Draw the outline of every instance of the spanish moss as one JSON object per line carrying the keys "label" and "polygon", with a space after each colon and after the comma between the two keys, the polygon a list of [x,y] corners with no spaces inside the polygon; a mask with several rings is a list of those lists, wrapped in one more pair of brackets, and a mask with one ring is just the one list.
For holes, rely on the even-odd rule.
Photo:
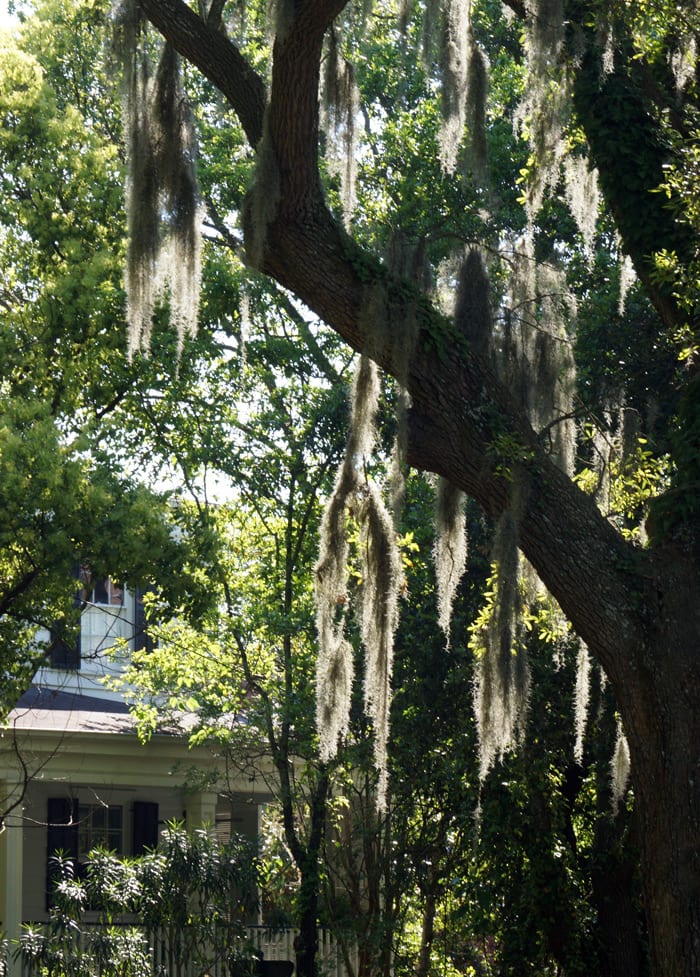
{"label": "spanish moss", "polygon": [[344,634],[348,587],[349,546],[347,529],[348,509],[357,492],[360,480],[358,471],[374,444],[374,422],[379,390],[376,369],[370,361],[362,357],[355,376],[352,394],[352,419],[345,455],[323,515],[320,531],[320,549],[315,576],[316,621],[319,646],[316,680],[317,726],[320,738],[320,753],[325,759],[335,754],[339,738],[347,731],[353,675],[352,649]]}
{"label": "spanish moss", "polygon": [[157,270],[160,247],[159,178],[151,112],[153,81],[150,61],[144,51],[142,39],[147,22],[134,0],[124,0],[114,6],[112,48],[122,69],[126,151],[128,167],[126,186],[126,205],[128,234],[125,285],[127,300],[127,319],[129,326],[129,345],[131,350],[148,343],[156,299]]}
{"label": "spanish moss", "polygon": [[481,254],[477,249],[473,248],[468,251],[460,270],[454,314],[455,325],[460,334],[467,340],[471,351],[489,359],[493,356],[493,322],[491,306],[489,281]]}
{"label": "spanish moss", "polygon": [[160,276],[169,292],[171,322],[176,326],[181,344],[185,334],[195,334],[198,321],[201,278],[201,223],[203,216],[195,165],[197,150],[193,116],[184,91],[180,58],[172,45],[165,43],[156,77],[153,106],[163,220],[161,251],[159,255]]}
{"label": "spanish moss", "polygon": [[528,354],[530,362],[530,419],[555,464],[569,476],[573,476],[575,460],[576,428],[573,409],[575,389],[575,363],[572,344],[567,335],[567,318],[571,309],[564,271],[550,263],[540,266],[538,276],[540,287],[540,316],[536,329],[530,331],[531,346]]}
{"label": "spanish moss", "polygon": [[563,69],[564,59],[561,54],[564,43],[564,17],[562,0],[526,0],[526,16],[524,38],[527,66],[526,93],[517,113],[515,123],[520,133],[528,139],[534,162],[528,175],[526,204],[529,220],[533,222],[540,208],[547,188],[558,183],[560,166],[565,150],[564,129],[569,113],[571,100],[568,82]]}
{"label": "spanish moss", "polygon": [[471,646],[477,649],[477,664],[474,693],[479,749],[480,779],[484,779],[495,762],[501,759],[507,750],[517,745],[524,731],[530,684],[530,673],[525,646],[518,623],[522,609],[517,524],[514,514],[508,508],[499,519],[494,541],[494,561],[495,575],[492,581],[491,603],[487,613],[482,618],[479,633],[474,635]]}
{"label": "spanish moss", "polygon": [[[466,525],[466,495],[444,478],[438,478],[436,484],[435,538],[433,553],[436,575],[438,622],[449,644],[450,638],[452,607],[457,588],[465,569],[468,549]],[[470,249],[460,269],[454,316],[455,327],[474,353],[490,358],[492,354],[492,319],[489,295],[489,283],[481,255],[476,249]]]}
{"label": "spanish moss", "polygon": [[446,479],[440,477],[437,482],[436,495],[436,535],[433,552],[436,574],[438,617],[438,622],[449,644],[453,603],[457,588],[465,570],[468,550],[468,543],[466,521],[466,495]]}
{"label": "spanish moss", "polygon": [[239,327],[240,341],[240,363],[241,373],[244,373],[247,366],[247,358],[248,340],[251,333],[251,316],[249,295],[245,289],[241,287],[239,303],[239,315],[240,323]]}
{"label": "spanish moss", "polygon": [[617,812],[627,789],[630,777],[630,756],[628,743],[621,723],[618,718],[616,741],[611,766],[611,789],[613,812]]}
{"label": "spanish moss", "polygon": [[466,134],[466,164],[478,179],[485,180],[487,151],[486,134],[486,99],[488,83],[488,65],[485,53],[475,40],[471,25],[472,0],[443,0],[441,25],[442,31],[439,45],[431,44],[436,25],[430,4],[426,5],[424,27],[426,53],[429,57],[434,45],[438,48],[442,88],[441,102],[442,122],[440,133],[440,156],[443,167],[447,173],[455,173],[461,144]]}
{"label": "spanish moss", "polygon": [[485,52],[476,42],[470,29],[469,39],[465,109],[465,121],[467,129],[466,162],[477,180],[487,183],[487,139],[486,108],[488,85],[488,60]]}
{"label": "spanish moss", "polygon": [[575,384],[575,364],[572,345],[567,335],[567,321],[573,310],[563,271],[552,263],[535,263],[533,236],[526,234],[515,244],[505,312],[497,336],[496,361],[501,377],[522,405],[533,427],[553,461],[570,476],[573,472],[576,434],[573,407]]}
{"label": "spanish moss", "polygon": [[614,30],[611,24],[607,24],[603,22],[599,27],[599,46],[602,51],[601,62],[601,72],[603,76],[609,75],[614,71],[615,51],[615,37]]}
{"label": "spanish moss", "polygon": [[372,721],[374,741],[374,757],[379,776],[377,804],[380,811],[386,808],[387,782],[387,757],[394,637],[398,622],[398,599],[401,568],[393,521],[383,502],[377,486],[369,482],[366,487],[366,497],[361,515],[361,565],[363,574],[361,618],[361,630],[365,656],[365,681],[364,696],[366,710]]}
{"label": "spanish moss", "polygon": [[[573,416],[574,362],[566,326],[572,310],[562,271],[554,264],[535,261],[534,239],[531,229],[515,242],[510,260],[511,270],[502,318],[495,332],[484,325],[491,320],[485,283],[469,291],[462,288],[457,303],[460,327],[474,351],[494,358],[501,380],[518,400],[552,461],[570,476],[574,468],[575,428]],[[477,653],[477,669],[474,693],[482,779],[507,749],[516,745],[524,730],[530,679],[523,628],[519,621],[524,608],[540,597],[543,587],[532,567],[520,557],[518,546],[518,517],[523,489],[517,470],[512,470],[512,495],[509,507],[501,514],[496,528],[493,547],[494,573],[486,603],[471,642]],[[479,265],[472,256],[472,282],[479,280]],[[553,601],[551,614],[560,614]]]}
{"label": "spanish moss", "polygon": [[568,155],[564,162],[565,193],[568,205],[583,239],[584,254],[590,264],[593,258],[596,229],[601,200],[598,184],[597,173],[586,158],[580,155]]}
{"label": "spanish moss", "polygon": [[335,30],[331,29],[328,36],[324,81],[322,88],[322,122],[326,137],[326,155],[329,172],[339,180],[344,222],[349,227],[357,201],[356,190],[357,173],[359,96],[353,65],[345,58],[340,50]]}
{"label": "spanish moss", "polygon": [[636,273],[631,258],[626,254],[621,254],[620,258],[619,273],[619,288],[618,311],[621,316],[625,313],[627,298],[630,290],[636,281]]}
{"label": "spanish moss", "polygon": [[580,765],[583,761],[583,753],[585,733],[587,723],[590,694],[591,661],[587,646],[581,641],[577,658],[575,690],[575,733],[574,758]]}
{"label": "spanish moss", "polygon": [[128,230],[127,266],[125,276],[130,353],[149,344],[155,306],[161,298],[169,297],[171,323],[176,327],[180,346],[186,334],[195,332],[198,320],[201,273],[201,246],[200,227],[202,214],[195,169],[196,146],[192,116],[184,93],[180,60],[171,44],[164,44],[158,66],[154,76],[143,42],[145,23],[136,2],[124,0],[114,7],[114,49],[122,64],[124,84],[124,109],[128,173],[126,206]]}
{"label": "spanish moss", "polygon": [[443,32],[440,63],[442,78],[442,125],[440,135],[440,156],[444,168],[449,174],[455,171],[458,151],[464,132],[466,116],[466,104],[469,64],[471,29],[470,23],[471,0],[444,0],[443,11]]}
{"label": "spanish moss", "polygon": [[672,52],[669,58],[669,62],[674,78],[678,94],[682,94],[695,78],[697,62],[697,42],[695,37],[691,32],[682,37],[676,50]]}
{"label": "spanish moss", "polygon": [[327,758],[334,755],[340,738],[347,732],[350,709],[354,666],[352,649],[344,634],[348,579],[347,505],[354,488],[355,480],[351,464],[344,464],[341,468],[332,494],[324,512],[320,533],[320,549],[315,578],[316,621],[319,645],[316,674],[316,704],[321,758]]}
{"label": "spanish moss", "polygon": [[405,474],[408,431],[408,414],[410,407],[411,399],[405,387],[399,384],[397,389],[396,420],[396,433],[392,450],[389,480],[391,499],[391,506],[394,518],[394,522],[397,529],[403,509],[406,487],[406,478]]}
{"label": "spanish moss", "polygon": [[[419,332],[419,326],[415,303],[409,301],[404,308],[404,328],[399,339],[386,328],[387,316],[372,317],[372,324],[368,324],[375,336],[375,341],[392,345],[393,372],[397,382],[396,401],[396,432],[392,454],[390,479],[392,511],[397,528],[402,513],[405,494],[405,478],[408,431],[408,414],[412,402],[407,389],[409,372]],[[385,261],[388,269],[396,278],[408,280],[416,285],[426,294],[432,290],[433,278],[425,238],[411,239],[397,228],[391,235]]]}
{"label": "spanish moss", "polygon": [[373,724],[375,760],[379,774],[378,807],[383,808],[386,802],[387,774],[386,754],[389,726],[394,635],[398,620],[398,597],[401,579],[401,568],[393,522],[376,485],[367,478],[366,466],[375,442],[375,422],[380,390],[378,370],[369,358],[361,356],[353,387],[351,426],[345,456],[322,520],[319,560],[317,564],[315,593],[319,647],[317,670],[317,726],[321,742],[321,753],[326,759],[335,753],[339,739],[347,732],[353,675],[351,647],[344,634],[346,605],[348,601],[348,566],[349,560],[348,521],[351,511],[360,529],[359,558],[362,583],[360,614],[361,633],[365,655],[365,705]]}

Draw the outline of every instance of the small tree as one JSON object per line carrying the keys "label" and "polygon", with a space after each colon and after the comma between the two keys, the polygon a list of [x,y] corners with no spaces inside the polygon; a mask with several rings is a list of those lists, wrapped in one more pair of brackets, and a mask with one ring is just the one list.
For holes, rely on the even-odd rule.
{"label": "small tree", "polygon": [[[137,858],[125,859],[100,848],[89,853],[83,874],[72,859],[59,855],[54,858],[55,885],[48,928],[26,925],[16,952],[30,977],[147,977],[155,970],[169,977],[202,973],[223,964],[231,971],[252,967],[252,948],[246,942],[245,919],[256,903],[257,862],[249,841],[238,836],[221,845],[203,829],[188,833],[180,824],[170,823],[162,834],[160,848]],[[85,925],[88,910],[98,914],[97,924]]]}

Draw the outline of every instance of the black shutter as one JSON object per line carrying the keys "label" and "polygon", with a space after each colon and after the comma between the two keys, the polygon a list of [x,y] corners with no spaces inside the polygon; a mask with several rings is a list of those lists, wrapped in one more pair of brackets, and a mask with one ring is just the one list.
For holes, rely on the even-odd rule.
{"label": "black shutter", "polygon": [[133,647],[135,651],[145,650],[147,652],[152,652],[154,645],[153,639],[148,631],[144,606],[143,601],[144,590],[140,588],[136,588],[134,595],[134,605],[135,609],[134,618],[134,630]]}
{"label": "black shutter", "polygon": [[79,670],[81,662],[80,632],[70,638],[66,636],[64,628],[51,628],[51,643],[49,649],[50,666],[57,669]]}
{"label": "black shutter", "polygon": [[79,814],[78,799],[60,797],[48,799],[47,818],[47,884],[46,893],[48,910],[51,904],[51,895],[56,878],[55,867],[52,863],[52,858],[59,852],[64,856],[71,858],[77,863],[78,853],[78,828]]}
{"label": "black shutter", "polygon": [[[76,670],[80,669],[81,655],[80,624],[76,632],[68,634],[65,623],[53,627],[50,632],[51,640],[48,653],[51,667],[55,668]],[[77,590],[73,600],[73,607],[77,611],[83,607],[82,593]],[[80,565],[76,565],[74,572],[75,577],[80,579]]]}
{"label": "black shutter", "polygon": [[147,849],[156,849],[158,841],[158,817],[159,811],[158,804],[154,802],[135,801],[133,805],[133,838],[132,851],[135,856],[144,854]]}

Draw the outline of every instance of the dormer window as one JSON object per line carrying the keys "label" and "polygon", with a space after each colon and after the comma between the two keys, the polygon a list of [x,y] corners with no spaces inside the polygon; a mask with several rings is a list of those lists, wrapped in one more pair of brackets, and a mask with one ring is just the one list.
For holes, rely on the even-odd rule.
{"label": "dormer window", "polygon": [[105,606],[124,606],[124,590],[122,585],[113,581],[109,578],[93,579],[90,570],[84,567],[80,571],[80,576],[83,586],[81,596],[84,603]]}
{"label": "dormer window", "polygon": [[70,634],[57,628],[53,630],[49,658],[51,666],[56,669],[82,672],[96,680],[115,671],[119,666],[113,650],[118,647],[117,657],[127,654],[127,648],[138,649],[149,646],[141,591],[127,589],[122,582],[93,574],[89,567],[84,565],[76,569],[78,583],[75,595],[75,606],[80,612],[79,628]]}

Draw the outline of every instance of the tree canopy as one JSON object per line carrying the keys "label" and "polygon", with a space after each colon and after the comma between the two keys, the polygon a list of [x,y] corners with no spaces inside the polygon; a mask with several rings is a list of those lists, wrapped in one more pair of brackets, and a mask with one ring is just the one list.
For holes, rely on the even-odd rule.
{"label": "tree canopy", "polygon": [[[501,524],[500,566],[517,569],[517,545],[604,669],[614,689],[629,744],[642,831],[646,898],[655,970],[676,975],[698,969],[691,945],[698,925],[698,892],[687,875],[698,838],[688,826],[697,823],[696,767],[697,637],[697,383],[693,360],[695,235],[678,188],[689,189],[688,147],[694,145],[696,8],[692,4],[564,2],[351,7],[319,0],[279,5],[266,29],[273,42],[260,48],[263,11],[247,7],[245,18],[217,3],[194,10],[181,0],[143,1],[134,6],[227,100],[256,159],[240,212],[249,263],[294,293],[352,346],[399,380],[410,396],[405,458],[415,468],[435,472],[478,501]],[[590,274],[623,280],[610,261],[627,255],[648,304],[636,313],[654,338],[647,353],[675,344],[681,363],[667,374],[678,394],[649,383],[655,368],[645,366],[647,403],[629,402],[645,428],[654,426],[654,448],[672,455],[669,484],[650,510],[648,546],[640,548],[621,531],[629,513],[612,522],[572,479],[573,448],[566,420],[586,416],[610,439],[604,419],[640,381],[627,364],[612,371],[623,383],[592,402],[573,386],[571,350],[597,378],[610,340],[595,329],[593,344],[578,340],[572,291],[581,311],[603,297]],[[467,257],[456,303],[440,304],[439,295],[457,290],[457,274],[439,266],[455,242],[487,249],[488,261]],[[497,595],[501,649],[514,630],[502,608],[519,603],[511,573],[501,573]],[[398,262],[396,251],[407,239],[414,247],[414,265]],[[618,307],[613,334],[635,328]],[[319,118],[319,89],[325,67],[326,115]],[[605,206],[599,210],[589,171],[594,168]]]}
{"label": "tree canopy", "polygon": [[[3,709],[9,709],[26,686],[45,649],[33,640],[38,628],[75,627],[76,567],[85,563],[96,573],[128,581],[132,587],[159,584],[164,601],[200,614],[208,599],[205,588],[195,580],[194,562],[204,559],[210,542],[204,529],[179,511],[166,492],[152,491],[143,461],[131,447],[127,419],[133,403],[155,390],[174,362],[174,349],[135,372],[128,363],[120,314],[123,224],[119,217],[123,173],[117,138],[117,118],[106,99],[104,73],[94,72],[92,86],[61,68],[67,52],[46,44],[41,25],[22,49],[4,36],[0,39],[1,113],[0,160],[3,200],[0,216],[0,254],[4,273],[0,309],[0,461],[2,518],[0,532],[0,630],[2,634]],[[89,20],[75,18],[75,67],[102,51],[101,38],[89,33]]]}
{"label": "tree canopy", "polygon": [[[332,581],[319,608],[321,659],[337,704],[353,704],[342,691],[357,641],[345,610],[349,594],[362,601],[360,632],[371,667],[364,694],[382,763],[402,561],[395,558],[393,537],[400,520],[400,506],[391,511],[378,473],[391,452],[371,425],[380,390],[396,408],[395,501],[401,497],[398,471],[410,467],[439,476],[438,614],[446,630],[451,595],[462,569],[463,503],[470,496],[493,525],[487,604],[471,630],[482,779],[521,735],[532,669],[527,665],[527,628],[567,633],[560,612],[610,681],[630,754],[654,975],[685,977],[699,972],[697,110],[696,45],[700,19],[694,2],[523,0],[349,5],[344,0],[265,3],[135,0],[115,5],[112,19],[124,65],[129,242],[126,255],[132,369],[152,370],[137,354],[142,340],[182,351],[181,371],[191,366],[193,345],[234,341],[242,347],[249,303],[286,302],[298,326],[298,338],[319,363],[315,318],[323,320],[363,361],[355,390],[347,463],[340,469],[323,529],[318,575]],[[45,143],[58,171],[75,181],[71,195],[43,210],[48,193],[18,161],[4,191],[5,207],[27,207],[22,233],[2,236],[34,301],[35,259],[24,254],[34,236],[50,269],[60,263],[93,269],[93,278],[72,285],[76,313],[51,335],[69,337],[83,302],[87,321],[106,307],[105,324],[96,328],[116,337],[122,321],[93,283],[102,281],[67,232],[91,189],[87,148],[70,165],[62,158],[59,133],[71,130],[73,112],[42,90],[40,72],[26,56],[12,55],[9,69],[40,108],[8,109],[3,145],[11,155],[14,132],[20,145]],[[205,382],[180,416],[200,431],[210,416]],[[106,99],[93,135],[109,137],[97,148],[116,159],[114,119]],[[358,592],[348,589],[346,546],[358,541],[364,558]],[[282,373],[292,355],[272,329],[261,339]],[[329,713],[326,759],[349,729],[347,716]],[[203,292],[190,279],[200,265],[198,228],[206,228]],[[235,264],[235,287],[222,285],[216,262]],[[160,391],[183,391],[176,366],[171,383],[157,370]],[[159,443],[174,446],[172,423],[162,418]],[[52,68],[63,84],[75,82],[61,60]],[[556,601],[542,617],[536,607],[545,590]],[[69,11],[55,0],[36,5],[46,13]],[[105,4],[80,6],[102,16]],[[198,339],[185,340],[200,318]]]}

